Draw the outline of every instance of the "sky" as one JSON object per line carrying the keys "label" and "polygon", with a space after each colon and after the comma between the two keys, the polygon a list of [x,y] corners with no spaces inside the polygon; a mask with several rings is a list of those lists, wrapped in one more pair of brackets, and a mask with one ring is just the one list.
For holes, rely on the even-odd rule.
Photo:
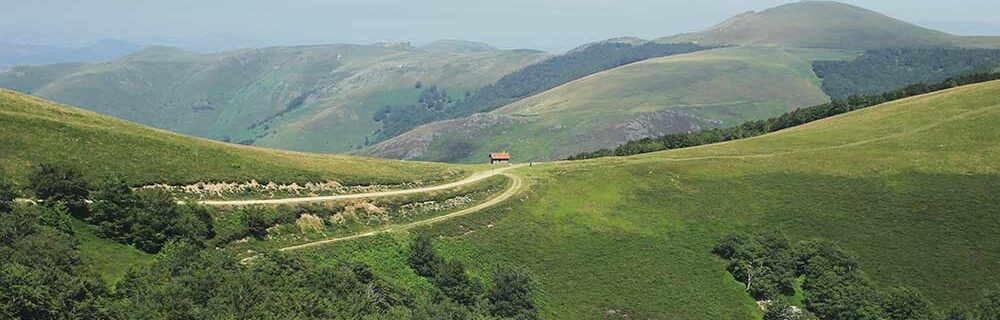
{"label": "sky", "polygon": [[[501,48],[528,48],[560,52],[588,42],[622,36],[655,38],[704,29],[736,14],[752,10],[760,10],[790,2],[774,0],[502,0],[485,1],[463,0],[97,0],[0,0],[0,37],[7,39],[56,39],[66,41],[111,38],[125,39],[146,44],[217,45],[221,47],[334,43],[373,43],[381,41],[407,41],[420,44],[439,39],[459,39],[485,42]],[[916,24],[958,34],[1000,34],[1000,0],[847,0],[843,2],[868,8]]]}

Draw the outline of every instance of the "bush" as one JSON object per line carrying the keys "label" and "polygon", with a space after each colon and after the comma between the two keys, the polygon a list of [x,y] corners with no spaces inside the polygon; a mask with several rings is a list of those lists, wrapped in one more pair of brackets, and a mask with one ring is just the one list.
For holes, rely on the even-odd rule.
{"label": "bush", "polygon": [[19,193],[15,185],[9,181],[1,177],[0,178],[0,212],[8,212],[12,209],[13,203]]}
{"label": "bush", "polygon": [[990,289],[986,290],[983,295],[980,302],[977,307],[977,313],[979,317],[979,320],[1000,320],[1000,285],[995,285]]}
{"label": "bush", "polygon": [[767,305],[767,309],[762,320],[819,320],[816,316],[809,312],[792,306],[783,300],[773,300]]}
{"label": "bush", "polygon": [[508,267],[499,267],[494,274],[494,284],[489,291],[488,298],[492,306],[491,313],[495,316],[519,319],[533,319],[537,318],[537,311],[531,297],[531,293],[534,288],[534,282],[530,276],[523,271]]}
{"label": "bush", "polygon": [[38,199],[47,203],[56,202],[62,203],[75,215],[83,218],[86,214],[85,200],[89,194],[89,188],[81,173],[71,168],[53,164],[41,164],[38,168],[29,175],[28,183],[28,187]]}
{"label": "bush", "polygon": [[911,288],[905,287],[897,287],[889,290],[885,293],[882,299],[882,307],[886,315],[890,319],[927,320],[940,319],[940,317],[929,302],[917,291]]}
{"label": "bush", "polygon": [[131,228],[129,235],[130,242],[141,250],[152,253],[159,252],[165,243],[179,234],[173,225],[180,217],[180,211],[175,201],[169,193],[161,190],[150,190],[138,193],[138,207],[132,211],[130,222]]}
{"label": "bush", "polygon": [[783,294],[790,294],[794,292],[795,274],[797,266],[796,257],[788,239],[778,233],[771,232],[752,235],[738,234],[729,236],[713,249],[713,252],[730,261],[728,269],[737,279],[745,284],[746,291],[759,300],[772,299]]}
{"label": "bush", "polygon": [[466,275],[464,265],[460,261],[450,260],[439,264],[432,282],[439,289],[448,297],[457,302],[466,306],[473,306],[479,301],[482,291],[480,286]]}
{"label": "bush", "polygon": [[103,282],[84,262],[69,224],[69,214],[60,204],[50,206],[14,205],[9,212],[0,212],[0,289],[0,319],[107,319],[106,310],[110,307],[104,298],[107,293]]}
{"label": "bush", "polygon": [[279,223],[293,223],[297,217],[302,212],[284,207],[281,211],[269,208],[256,207],[240,207],[222,217],[217,221],[213,231],[215,236],[213,240],[213,245],[218,246],[249,237],[252,237],[260,239],[266,236],[269,228]]}
{"label": "bush", "polygon": [[431,278],[435,277],[436,271],[444,260],[438,256],[434,248],[432,239],[428,236],[420,234],[411,244],[408,259],[409,265],[420,276]]}
{"label": "bush", "polygon": [[111,175],[103,179],[91,194],[90,215],[85,221],[98,227],[99,235],[122,242],[128,242],[131,229],[134,211],[139,209],[139,202],[138,198],[125,181],[124,177],[120,175]]}
{"label": "bush", "polygon": [[191,204],[180,206],[167,191],[159,190],[147,190],[136,193],[127,185],[125,178],[119,175],[111,175],[102,180],[91,194],[94,201],[90,205],[91,213],[86,221],[96,226],[100,235],[123,243],[132,244],[144,252],[156,253],[169,241],[176,240],[189,242],[200,245],[213,236],[211,212],[207,207]]}

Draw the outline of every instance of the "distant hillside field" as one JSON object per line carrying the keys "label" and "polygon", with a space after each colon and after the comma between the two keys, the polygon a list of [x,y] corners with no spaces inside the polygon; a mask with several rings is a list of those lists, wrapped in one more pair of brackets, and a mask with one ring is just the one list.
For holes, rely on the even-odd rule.
{"label": "distant hillside field", "polygon": [[1000,37],[962,37],[920,27],[867,9],[832,1],[803,1],[780,6],[759,12],[749,12],[734,17],[704,31],[659,39],[660,42],[693,42],[706,45],[742,45],[814,48],[865,49],[919,46],[947,46],[1000,47]]}
{"label": "distant hillside field", "polygon": [[707,128],[732,126],[748,120],[766,118],[800,107],[826,102],[829,98],[819,89],[820,81],[810,69],[813,60],[842,60],[855,58],[857,52],[838,50],[809,50],[756,47],[733,47],[647,60],[592,75],[510,104],[494,111],[461,119],[432,123],[366,149],[363,154],[395,158],[441,161],[475,162],[491,151],[510,150],[519,161],[558,159],[583,151],[616,146],[626,141],[668,133],[694,131]]}
{"label": "distant hillside field", "polygon": [[141,48],[136,44],[125,41],[110,39],[104,39],[88,45],[73,47],[0,42],[0,70],[17,65],[37,65],[63,63],[72,63],[106,61],[115,59],[133,52]]}
{"label": "distant hillside field", "polygon": [[[498,262],[525,266],[539,283],[539,307],[543,319],[605,319],[610,314],[640,318],[699,319],[760,319],[756,304],[726,270],[726,262],[712,253],[712,247],[731,232],[778,229],[795,239],[824,238],[859,256],[860,268],[882,289],[904,284],[915,288],[940,308],[975,302],[980,292],[1000,280],[1000,241],[1000,204],[994,196],[1000,176],[1000,92],[1000,80],[942,91],[856,111],[756,138],[630,157],[541,164],[518,170],[532,187],[520,198],[488,211],[417,231],[445,237],[437,245],[446,256],[470,263],[473,276],[487,277]],[[377,263],[379,271],[413,283],[415,275],[405,272],[407,239],[388,235],[341,245],[313,249],[305,254],[318,260],[334,257]]]}
{"label": "distant hillside field", "polygon": [[917,83],[931,84],[941,82],[948,78],[976,72],[987,72],[1000,66],[1000,49],[944,48],[893,48],[869,50],[853,61],[817,61],[813,63],[815,73],[823,80],[822,89],[834,99],[843,99],[853,95],[876,94],[893,90]]}
{"label": "distant hillside field", "polygon": [[391,184],[419,181],[437,181],[465,170],[447,165],[372,159],[347,156],[322,155],[263,149],[222,143],[170,133],[6,90],[0,89],[0,173],[23,182],[28,171],[38,164],[51,162],[63,164],[80,170],[88,179],[95,180],[109,173],[122,173],[134,185],[163,182],[178,184],[206,181],[247,181],[254,179],[259,181],[296,182],[334,180],[348,185]]}
{"label": "distant hillside field", "polygon": [[465,91],[461,98],[443,97],[448,91],[434,86],[424,89],[419,100],[414,103],[401,105],[388,105],[375,113],[374,118],[383,125],[376,139],[380,141],[394,137],[418,126],[436,121],[459,118],[473,114],[492,111],[514,102],[595,73],[647,59],[694,52],[712,48],[688,43],[678,44],[661,44],[638,39],[613,39],[584,45],[568,52],[527,66],[504,76],[495,82],[472,91]]}
{"label": "distant hillside field", "polygon": [[422,89],[416,87],[417,82],[448,88],[456,94],[490,83],[510,72],[546,57],[545,53],[525,50],[500,50],[479,44],[456,41],[445,41],[418,48],[403,44],[367,45],[333,45],[248,49],[212,54],[199,54],[166,47],[151,47],[108,63],[21,67],[17,67],[0,74],[0,86],[132,121],[181,133],[231,142],[305,151],[342,152],[365,146],[381,126],[371,119],[375,110],[388,104],[408,103],[415,100]]}

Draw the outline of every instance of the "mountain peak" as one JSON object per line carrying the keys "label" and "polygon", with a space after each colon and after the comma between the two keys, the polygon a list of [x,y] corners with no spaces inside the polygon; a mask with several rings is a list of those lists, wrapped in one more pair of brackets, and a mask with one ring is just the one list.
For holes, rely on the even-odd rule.
{"label": "mountain peak", "polygon": [[948,44],[950,35],[918,26],[860,7],[833,1],[802,1],[783,5],[758,12],[748,12],[733,17],[704,31],[667,38],[659,41],[682,42],[688,41],[712,45],[746,45],[821,48],[854,49],[867,49],[889,47],[943,45]]}

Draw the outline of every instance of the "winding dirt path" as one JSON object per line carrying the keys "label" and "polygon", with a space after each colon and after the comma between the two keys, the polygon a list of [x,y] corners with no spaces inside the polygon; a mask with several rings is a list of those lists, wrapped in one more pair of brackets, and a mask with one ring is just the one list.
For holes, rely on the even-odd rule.
{"label": "winding dirt path", "polygon": [[381,197],[421,193],[449,189],[473,183],[501,174],[511,177],[513,176],[503,173],[509,170],[525,166],[527,164],[517,164],[478,172],[464,179],[449,183],[438,185],[418,188],[365,193],[323,196],[271,199],[229,200],[207,200],[197,202],[200,204],[214,206],[233,206],[287,204],[316,202]]}
{"label": "winding dirt path", "polygon": [[517,194],[523,183],[521,178],[514,174],[498,173],[508,177],[512,180],[510,187],[504,192],[477,205],[451,213],[427,219],[404,224],[390,226],[383,229],[352,235],[330,238],[282,248],[278,249],[280,251],[291,251],[337,242],[350,240],[372,236],[379,234],[393,232],[410,229],[418,226],[436,223],[482,210],[491,207],[504,201]]}

